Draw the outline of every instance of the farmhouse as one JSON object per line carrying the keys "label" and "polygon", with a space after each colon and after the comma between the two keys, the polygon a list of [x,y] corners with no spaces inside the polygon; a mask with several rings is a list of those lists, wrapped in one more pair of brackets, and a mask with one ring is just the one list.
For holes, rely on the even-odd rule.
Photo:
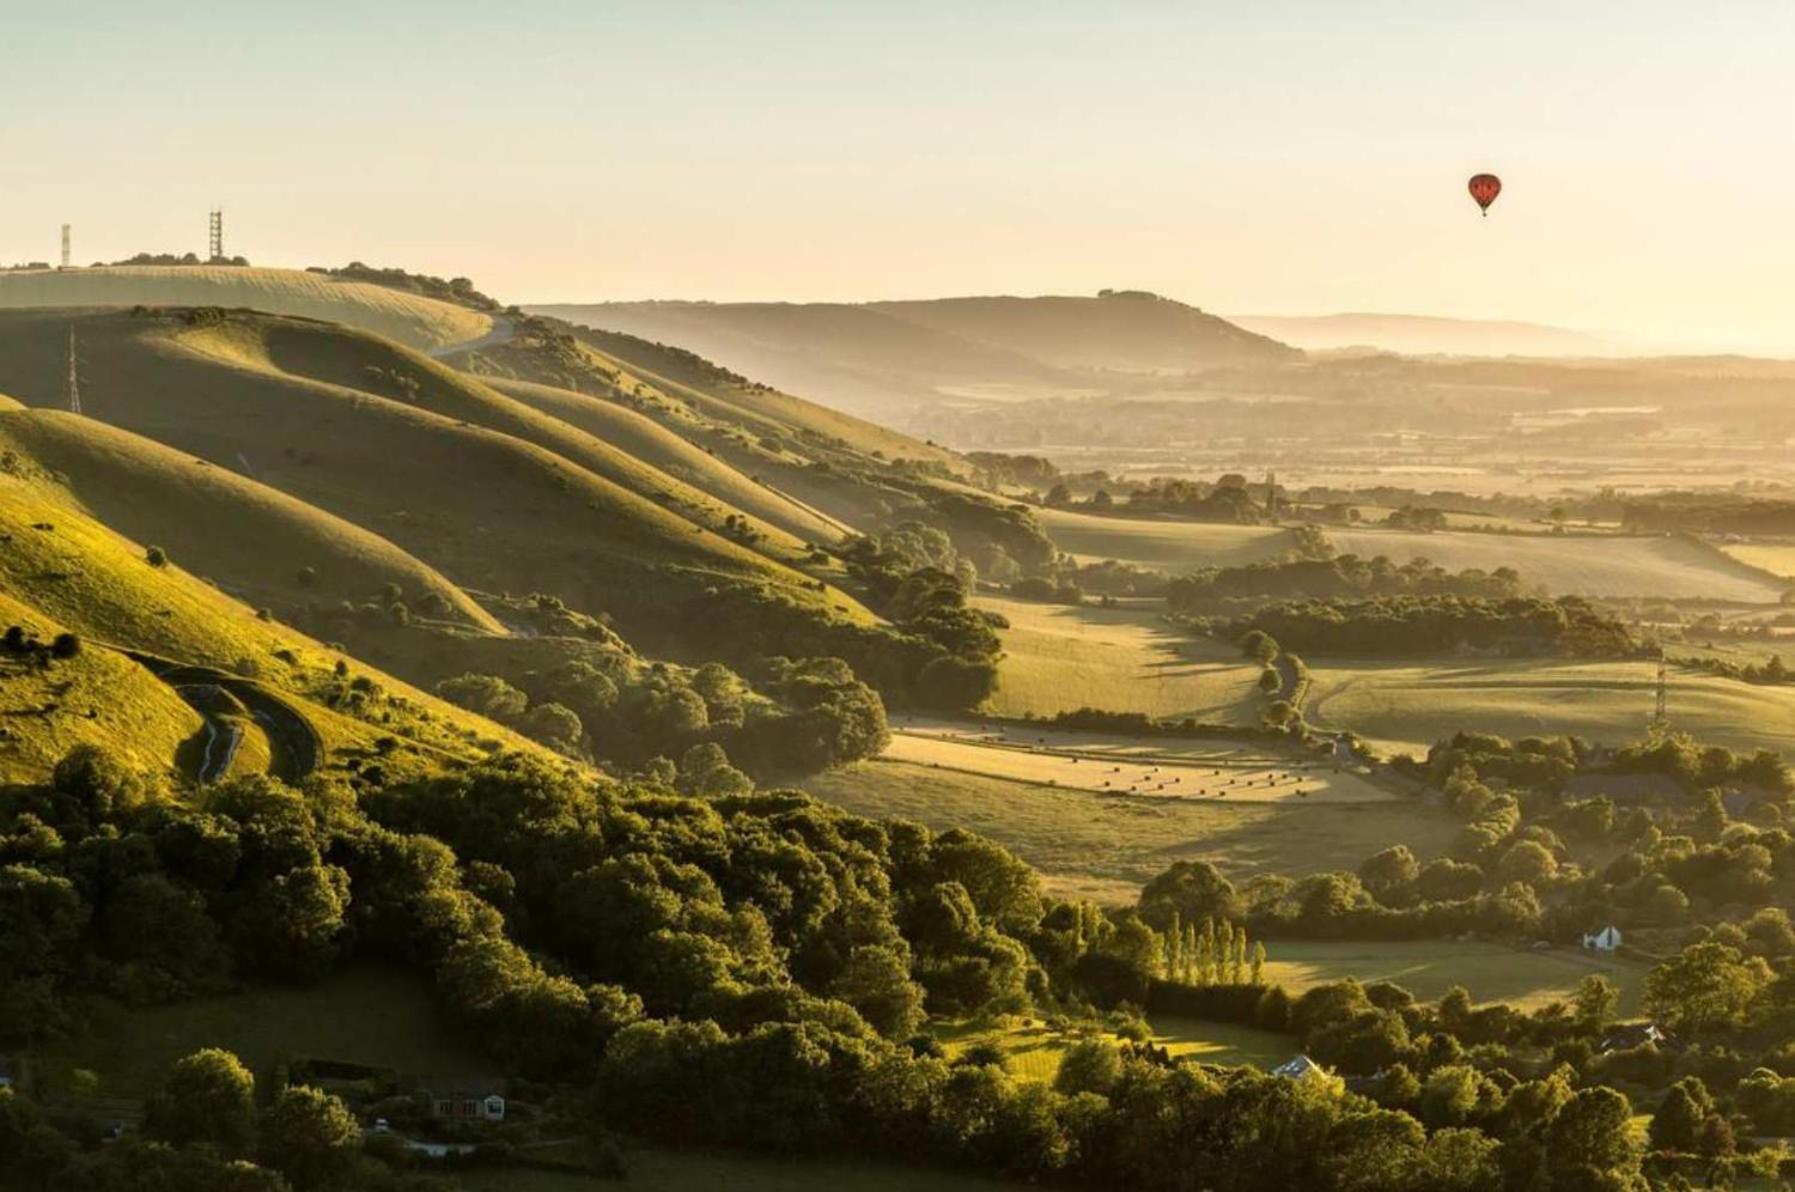
{"label": "farmhouse", "polygon": [[506,1115],[506,1099],[503,1093],[504,1083],[502,1079],[485,1077],[445,1077],[425,1079],[423,1089],[427,1096],[432,1116],[441,1120],[477,1122],[503,1122]]}
{"label": "farmhouse", "polygon": [[1619,929],[1610,924],[1597,931],[1583,934],[1582,945],[1586,949],[1605,952],[1613,952],[1622,945],[1622,934]]}

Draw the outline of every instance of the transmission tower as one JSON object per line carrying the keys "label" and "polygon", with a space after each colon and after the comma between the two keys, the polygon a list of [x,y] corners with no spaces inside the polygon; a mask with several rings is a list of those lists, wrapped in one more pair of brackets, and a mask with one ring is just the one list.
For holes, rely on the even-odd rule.
{"label": "transmission tower", "polygon": [[66,271],[71,268],[71,225],[66,223],[61,226],[61,253],[60,257],[61,269]]}
{"label": "transmission tower", "polygon": [[209,260],[215,262],[224,259],[223,242],[223,214],[221,209],[215,209],[209,212]]}
{"label": "transmission tower", "polygon": [[77,360],[77,345],[75,327],[71,324],[69,328],[67,358],[66,398],[69,411],[76,414],[82,414],[82,409],[79,391],[79,384]]}
{"label": "transmission tower", "polygon": [[1660,649],[1657,665],[1654,714],[1649,724],[1650,735],[1654,740],[1663,736],[1669,729],[1667,692],[1668,684],[1666,659]]}

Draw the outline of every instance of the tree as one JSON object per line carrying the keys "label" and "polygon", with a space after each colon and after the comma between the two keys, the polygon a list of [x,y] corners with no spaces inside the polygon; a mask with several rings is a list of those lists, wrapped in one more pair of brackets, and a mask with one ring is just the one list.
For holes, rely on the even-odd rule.
{"label": "tree", "polygon": [[1645,1004],[1648,1011],[1680,1029],[1694,1031],[1740,1023],[1753,1000],[1769,984],[1771,973],[1762,958],[1744,956],[1738,949],[1710,939],[1687,947],[1678,956],[1652,969],[1646,977]]}
{"label": "tree", "polygon": [[1143,888],[1138,900],[1139,911],[1148,924],[1159,930],[1165,930],[1175,913],[1185,923],[1196,923],[1205,920],[1229,921],[1240,912],[1238,893],[1232,883],[1212,864],[1206,861],[1179,861],[1149,881]]}
{"label": "tree", "polygon": [[1547,1130],[1547,1163],[1554,1188],[1644,1188],[1639,1169],[1640,1156],[1631,1129],[1632,1107],[1624,1095],[1606,1086],[1581,1089],[1560,1110]]}
{"label": "tree", "polygon": [[863,945],[854,948],[842,970],[831,984],[830,995],[850,1004],[881,1034],[890,1039],[903,1039],[912,1035],[924,1019],[923,990],[910,979],[910,954],[902,941],[883,945]]}
{"label": "tree", "polygon": [[1065,1051],[1054,1085],[1055,1089],[1064,1094],[1093,1093],[1108,1095],[1120,1077],[1122,1069],[1121,1057],[1115,1045],[1105,1038],[1087,1038],[1075,1043]]}
{"label": "tree", "polygon": [[1613,1019],[1619,1005],[1620,993],[1614,982],[1604,974],[1592,974],[1581,979],[1573,993],[1572,1006],[1576,1020],[1581,1028],[1592,1034],[1604,1030]]}
{"label": "tree", "polygon": [[264,1115],[261,1124],[259,1153],[262,1162],[282,1172],[299,1192],[332,1185],[352,1167],[362,1133],[355,1119],[341,1099],[313,1087],[303,1085],[286,1088]]}
{"label": "tree", "polygon": [[1649,1138],[1654,1149],[1676,1153],[1687,1153],[1696,1151],[1703,1122],[1713,1110],[1712,1098],[1700,1080],[1694,1077],[1684,1077],[1667,1091],[1650,1123]]}
{"label": "tree", "polygon": [[151,545],[146,549],[145,560],[153,568],[165,568],[169,561],[169,557],[161,546]]}
{"label": "tree", "polygon": [[1421,872],[1420,865],[1411,850],[1405,845],[1397,844],[1376,853],[1361,864],[1357,872],[1362,884],[1385,906],[1400,907],[1408,902]]}
{"label": "tree", "polygon": [[221,1049],[207,1047],[175,1062],[161,1088],[146,1104],[144,1133],[179,1146],[207,1143],[228,1157],[245,1153],[253,1142],[255,1129],[254,1077],[234,1053]]}
{"label": "tree", "polygon": [[455,678],[444,680],[437,685],[436,693],[446,700],[462,708],[501,722],[506,722],[523,714],[528,705],[528,696],[498,676],[468,673]]}
{"label": "tree", "polygon": [[67,660],[78,656],[82,649],[82,640],[74,633],[65,631],[56,635],[51,644],[50,651],[52,657],[59,660]]}

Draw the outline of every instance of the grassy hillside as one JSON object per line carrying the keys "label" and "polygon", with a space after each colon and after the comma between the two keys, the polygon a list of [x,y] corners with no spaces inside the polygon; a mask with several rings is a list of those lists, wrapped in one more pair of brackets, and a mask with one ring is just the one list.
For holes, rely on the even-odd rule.
{"label": "grassy hillside", "polygon": [[[368,349],[366,337],[282,319],[243,314],[213,320],[201,314],[104,314],[78,320],[87,412],[213,462],[246,471],[262,482],[379,534],[462,585],[498,591],[552,593],[580,608],[612,611],[624,623],[657,628],[679,601],[762,604],[770,630],[831,624],[870,624],[873,618],[849,598],[700,526],[543,446],[405,401],[285,371],[329,343],[351,358]],[[0,387],[36,405],[60,405],[58,334],[71,321],[65,316],[24,312],[0,317]],[[604,444],[493,393],[519,431],[557,437],[594,463]],[[431,401],[474,400],[482,393],[450,385],[431,372]],[[483,418],[491,408],[462,411]]]}
{"label": "grassy hillside", "polygon": [[368,330],[420,349],[437,349],[486,336],[493,328],[493,317],[468,308],[372,284],[337,280],[314,272],[285,269],[208,266],[114,266],[66,271],[0,273],[0,309],[36,307],[84,307],[162,305],[240,307],[330,321]]}
{"label": "grassy hillside", "polygon": [[1092,560],[1113,559],[1143,567],[1180,573],[1205,566],[1233,566],[1274,558],[1295,545],[1290,531],[1275,527],[1234,525],[1097,516],[1067,510],[1039,509],[1038,518],[1059,549]]}
{"label": "grassy hillside", "polygon": [[[141,667],[118,654],[100,649],[87,649],[42,671],[22,658],[0,655],[0,784],[39,779],[76,745],[103,745],[134,770],[154,772],[172,769],[183,746],[203,732],[202,718],[170,688]],[[69,628],[0,590],[0,628],[18,625],[43,642]],[[1,552],[12,544],[0,543]]]}
{"label": "grassy hillside", "polygon": [[1534,951],[1483,941],[1428,940],[1424,941],[1277,941],[1271,944],[1266,977],[1296,994],[1318,985],[1353,977],[1365,983],[1382,980],[1399,984],[1423,1000],[1436,1000],[1454,985],[1465,985],[1476,1002],[1505,1002],[1523,1010],[1533,1010],[1553,1000],[1567,1000],[1581,979],[1596,972],[1607,975],[1620,988],[1622,1017],[1636,1014],[1646,968],[1636,962],[1566,949]]}
{"label": "grassy hillside", "polygon": [[[248,691],[259,691],[282,717],[281,731],[311,738],[287,743],[287,752],[318,750],[317,763],[329,768],[381,753],[383,766],[396,772],[473,759],[501,746],[549,756],[541,747],[380,672],[349,660],[276,621],[262,620],[254,611],[188,573],[176,561],[157,567],[147,560],[144,545],[124,538],[86,515],[48,476],[0,472],[0,591],[43,622],[73,631],[89,643],[81,654],[107,655],[106,643],[180,664],[240,676]],[[108,672],[131,677],[120,689],[135,693],[125,708],[140,707],[104,745],[156,758],[155,765],[196,770],[199,758],[176,753],[197,728],[197,719],[177,714],[132,671]],[[61,741],[35,720],[13,726],[43,740],[31,746],[36,762],[54,762]],[[168,683],[214,684],[204,673],[188,678],[169,676]],[[69,710],[85,715],[85,707],[70,703]],[[379,747],[381,737],[392,737],[391,746]]]}
{"label": "grassy hillside", "polygon": [[188,569],[213,579],[252,605],[292,606],[312,602],[363,601],[387,583],[397,584],[412,603],[433,595],[445,607],[444,618],[498,632],[497,622],[442,575],[380,537],[257,482],[104,423],[55,410],[0,411],[0,446],[59,474],[76,501],[99,520],[139,542],[160,545]]}
{"label": "grassy hillside", "polygon": [[1192,718],[1211,723],[1257,723],[1259,666],[1245,664],[1238,651],[1205,639],[1195,639],[1160,622],[1155,608],[1072,607],[981,596],[975,605],[1005,617],[1011,627],[1001,632],[1005,654],[999,668],[999,690],[986,706],[1000,716],[1049,715],[1088,706],[1114,711],[1136,711],[1159,717]]}
{"label": "grassy hillside", "polygon": [[[1463,662],[1432,660],[1409,663],[1358,663],[1309,658],[1312,686],[1306,712],[1310,722],[1329,729],[1349,728],[1388,747],[1423,752],[1434,742],[1464,729],[1515,737],[1571,733],[1616,745],[1643,738],[1654,707],[1656,663],[1644,661],[1576,662],[1552,659]],[[1704,742],[1745,750],[1767,747],[1785,752],[1795,750],[1795,689],[1752,685],[1709,675],[1672,672],[1668,703],[1672,724]]]}
{"label": "grassy hillside", "polygon": [[1324,532],[1339,551],[1368,558],[1383,554],[1400,563],[1421,556],[1453,572],[1472,567],[1490,570],[1503,565],[1517,569],[1525,583],[1555,594],[1622,597],[1707,598],[1747,602],[1776,602],[1785,587],[1764,572],[1728,557],[1718,549],[1685,537],[1494,535],[1448,531],[1425,533],[1371,529],[1328,529]]}

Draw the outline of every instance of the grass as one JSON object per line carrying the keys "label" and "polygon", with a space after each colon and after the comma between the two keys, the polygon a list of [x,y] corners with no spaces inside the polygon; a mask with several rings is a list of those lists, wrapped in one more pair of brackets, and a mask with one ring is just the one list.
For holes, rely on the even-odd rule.
{"label": "grass", "polygon": [[160,545],[189,569],[214,579],[253,605],[363,602],[389,583],[398,585],[413,605],[429,594],[447,602],[448,619],[500,633],[500,625],[443,575],[379,536],[228,469],[214,466],[132,433],[55,409],[0,412],[0,443],[64,477],[64,486],[82,508],[132,540]]}
{"label": "grass", "polygon": [[910,818],[942,831],[957,826],[977,831],[1011,848],[1041,873],[1046,887],[1060,895],[1088,897],[1110,904],[1131,903],[1144,883],[1180,859],[1211,860],[1237,882],[1258,873],[1298,874],[1355,867],[1371,854],[1393,843],[1404,842],[1425,859],[1444,851],[1459,826],[1446,812],[1404,800],[1365,804],[1251,803],[1119,797],[936,769],[909,763],[873,760],[818,775],[802,784],[814,794],[859,815]]}
{"label": "grass", "polygon": [[1294,545],[1292,533],[1282,528],[1098,516],[1066,510],[1041,509],[1036,512],[1046,532],[1059,549],[1090,560],[1112,559],[1146,568],[1181,574],[1205,566],[1233,566],[1275,558]]}
{"label": "grass", "polygon": [[[141,667],[109,651],[88,648],[72,659],[58,661],[45,672],[0,657],[0,783],[37,781],[47,774],[67,751],[81,744],[105,746],[133,769],[153,772],[170,770],[186,743],[204,735],[203,720],[174,692]],[[19,624],[42,640],[50,640],[65,627],[0,591],[0,626]]]}
{"label": "grass", "polygon": [[1795,579],[1795,543],[1732,543],[1719,547],[1726,555],[1750,567],[1756,568],[1776,576]]}
{"label": "grass", "polygon": [[1387,980],[1401,985],[1422,1000],[1436,1000],[1454,985],[1465,985],[1476,1002],[1505,1002],[1527,1011],[1568,996],[1583,977],[1602,972],[1614,980],[1622,995],[1620,1014],[1636,1014],[1646,967],[1625,960],[1599,956],[1571,949],[1519,950],[1499,944],[1473,941],[1272,941],[1268,942],[1267,980],[1284,985],[1293,995],[1318,985],[1353,977],[1365,982]]}
{"label": "grass", "polygon": [[[1190,1057],[1207,1065],[1271,1067],[1286,1060],[1297,1050],[1295,1041],[1286,1035],[1245,1026],[1166,1015],[1151,1015],[1152,1041],[1175,1057]],[[1002,1051],[1006,1070],[1020,1079],[1051,1084],[1056,1078],[1065,1053],[1081,1037],[1075,1033],[1061,1033],[1033,1019],[998,1025],[958,1024],[935,1029],[950,1059],[978,1045],[994,1045]]]}
{"label": "grass", "polygon": [[1508,566],[1518,571],[1524,584],[1550,593],[1610,597],[1705,598],[1742,602],[1775,603],[1784,589],[1773,578],[1703,543],[1683,537],[1636,537],[1616,535],[1503,535],[1448,531],[1429,533],[1388,530],[1327,528],[1327,537],[1340,552],[1368,558],[1383,555],[1399,563],[1421,556],[1450,571]]}
{"label": "grass", "polygon": [[355,966],[312,986],[262,987],[153,1007],[130,1007],[104,1000],[94,1004],[90,1029],[71,1040],[43,1048],[36,1071],[54,1090],[65,1087],[67,1072],[82,1067],[100,1075],[104,1096],[142,1098],[155,1089],[171,1062],[202,1047],[217,1046],[233,1051],[262,1079],[274,1064],[301,1057],[326,1058],[391,1068],[410,1076],[486,1071],[491,1063],[440,1018],[428,982],[403,970],[375,965]]}
{"label": "grass", "polygon": [[336,280],[306,271],[269,268],[130,266],[0,275],[0,308],[165,305],[241,307],[334,322],[371,331],[417,348],[437,349],[485,336],[494,326],[491,316],[453,304],[366,283]]}
{"label": "grass", "polygon": [[1218,723],[1251,724],[1258,719],[1260,703],[1256,686],[1261,668],[1243,661],[1238,651],[1180,632],[1160,620],[1155,609],[1138,606],[1111,607],[1054,605],[982,596],[974,602],[978,608],[1001,614],[1011,623],[1001,634],[1004,648],[997,693],[985,706],[1003,717],[1047,716],[1085,706]]}
{"label": "grass", "polygon": [[[1656,665],[1648,661],[1573,661],[1553,659],[1478,661],[1428,660],[1377,662],[1349,662],[1310,658],[1311,692],[1306,715],[1318,727],[1351,729],[1388,748],[1419,751],[1459,730],[1488,731],[1511,737],[1570,733],[1609,743],[1627,743],[1643,736],[1653,711]],[[1738,749],[1795,749],[1795,688],[1760,686],[1702,674],[1672,671],[1668,701],[1671,723],[1702,741]]]}

